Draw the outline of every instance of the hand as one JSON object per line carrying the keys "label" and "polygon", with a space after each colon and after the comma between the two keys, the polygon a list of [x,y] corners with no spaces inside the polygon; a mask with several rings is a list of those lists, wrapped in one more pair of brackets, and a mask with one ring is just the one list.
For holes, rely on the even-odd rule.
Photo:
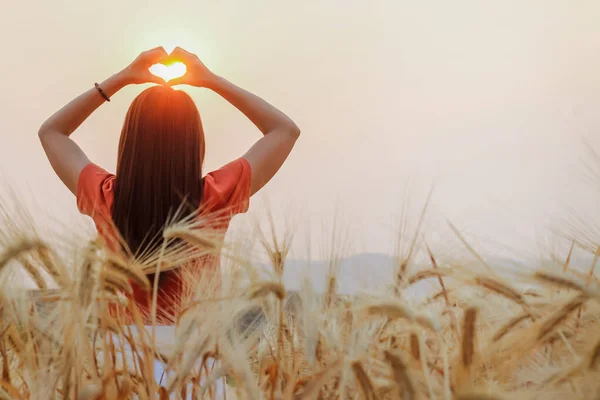
{"label": "hand", "polygon": [[170,80],[167,82],[169,86],[184,84],[200,87],[205,87],[216,77],[200,60],[195,54],[189,52],[177,46],[169,56],[169,61],[178,61],[183,62],[186,66],[186,73],[181,77]]}
{"label": "hand", "polygon": [[151,73],[149,69],[152,65],[163,62],[168,58],[168,54],[163,47],[159,47],[143,52],[127,67],[121,72],[122,78],[126,84],[133,84],[156,83],[164,85],[166,82],[161,78]]}

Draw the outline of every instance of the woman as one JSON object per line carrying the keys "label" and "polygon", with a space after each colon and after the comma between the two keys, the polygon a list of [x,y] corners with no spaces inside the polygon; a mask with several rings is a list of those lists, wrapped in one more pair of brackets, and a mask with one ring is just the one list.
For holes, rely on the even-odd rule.
{"label": "woman", "polygon": [[[162,230],[176,212],[202,210],[202,214],[215,216],[217,228],[225,232],[232,216],[247,211],[249,198],[263,187],[279,169],[291,151],[301,131],[290,118],[263,100],[211,72],[196,56],[178,47],[169,55],[161,46],[143,53],[127,67],[76,98],[44,122],[39,131],[40,140],[54,171],[76,197],[79,211],[92,217],[100,234],[113,249],[125,249],[131,256],[158,248],[162,242]],[[191,98],[184,92],[168,87],[181,84],[207,88],[219,94],[249,118],[264,135],[241,157],[202,177],[202,167],[205,151],[204,135],[199,113]],[[126,85],[150,83],[161,84],[145,90],[133,101],[127,113],[120,138],[116,176],[93,164],[70,136],[95,110]],[[183,286],[178,269],[160,274],[157,306],[161,323],[171,324],[177,308],[172,301],[182,294]],[[149,72],[149,66],[170,61],[182,61],[188,69],[185,75],[167,83]],[[150,294],[134,286],[135,300],[143,310],[148,310]]]}

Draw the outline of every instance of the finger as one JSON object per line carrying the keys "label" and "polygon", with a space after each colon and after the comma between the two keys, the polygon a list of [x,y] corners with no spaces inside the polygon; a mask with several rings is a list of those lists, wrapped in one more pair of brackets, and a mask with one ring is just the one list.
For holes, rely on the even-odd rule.
{"label": "finger", "polygon": [[165,59],[168,55],[163,47],[161,46],[148,50],[142,53],[139,58],[140,62],[147,64],[153,64],[161,62],[161,60]]}
{"label": "finger", "polygon": [[168,54],[165,49],[161,46],[151,50],[151,57],[153,61],[160,62],[164,60],[168,57]]}
{"label": "finger", "polygon": [[169,57],[175,60],[179,60],[184,61],[189,60],[192,55],[192,53],[190,53],[180,47],[176,47],[172,52]]}
{"label": "finger", "polygon": [[172,53],[173,54],[177,54],[190,55],[192,54],[181,47],[177,46],[178,47],[175,47]]}
{"label": "finger", "polygon": [[150,50],[148,51],[152,53],[157,53],[168,54],[164,48],[163,46],[159,46],[154,48]]}

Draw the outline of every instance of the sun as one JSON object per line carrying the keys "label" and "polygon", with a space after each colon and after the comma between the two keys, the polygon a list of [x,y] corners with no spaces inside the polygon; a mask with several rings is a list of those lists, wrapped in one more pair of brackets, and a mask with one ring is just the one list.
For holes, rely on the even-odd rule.
{"label": "sun", "polygon": [[184,63],[180,62],[176,62],[168,65],[162,64],[157,64],[150,66],[149,70],[152,74],[161,78],[167,81],[180,77],[185,75],[187,69]]}

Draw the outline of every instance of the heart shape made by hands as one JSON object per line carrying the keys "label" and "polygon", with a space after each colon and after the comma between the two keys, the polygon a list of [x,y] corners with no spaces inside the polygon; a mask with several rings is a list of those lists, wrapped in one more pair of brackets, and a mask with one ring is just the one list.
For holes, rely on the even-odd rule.
{"label": "heart shape made by hands", "polygon": [[180,62],[175,62],[168,64],[155,64],[150,67],[149,70],[152,74],[161,78],[168,82],[170,80],[181,77],[186,73],[187,69],[184,63]]}

